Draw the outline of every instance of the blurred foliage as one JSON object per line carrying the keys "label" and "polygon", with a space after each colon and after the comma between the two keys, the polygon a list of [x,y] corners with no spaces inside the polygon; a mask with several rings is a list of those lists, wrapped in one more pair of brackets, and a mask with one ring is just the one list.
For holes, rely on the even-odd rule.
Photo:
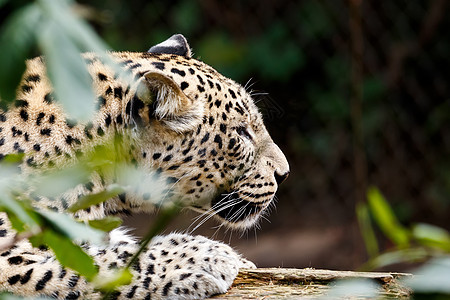
{"label": "blurred foliage", "polygon": [[[82,223],[67,215],[54,212],[33,207],[33,200],[44,196],[48,199],[57,198],[63,193],[89,182],[93,173],[104,177],[113,172],[122,174],[115,183],[106,186],[103,191],[81,197],[77,203],[69,207],[69,212],[75,213],[79,210],[101,203],[123,192],[157,190],[165,187],[155,187],[152,175],[131,164],[128,150],[122,141],[122,137],[117,135],[106,141],[75,162],[66,162],[66,165],[48,169],[29,175],[21,174],[20,167],[26,154],[9,154],[2,157],[0,164],[0,211],[6,212],[17,235],[10,243],[1,245],[6,249],[22,239],[28,239],[34,247],[44,245],[50,248],[63,266],[72,269],[94,283],[95,287],[105,293],[105,297],[118,286],[131,283],[132,275],[129,270],[150,241],[152,237],[163,229],[179,209],[175,203],[161,208],[161,212],[155,224],[142,241],[139,249],[130,260],[127,266],[106,278],[99,274],[93,260],[79,244],[84,243],[101,246],[105,243],[105,233],[121,225],[121,220],[113,216]],[[0,63],[2,70],[0,77],[1,108],[5,109],[14,98],[16,89],[25,67],[24,62],[34,50],[44,55],[49,77],[53,85],[56,98],[64,107],[67,113],[77,121],[85,121],[93,115],[94,101],[91,80],[80,53],[87,50],[94,51],[114,68],[118,69],[105,54],[105,45],[82,19],[77,16],[73,0],[37,0],[23,2],[2,1],[0,5],[10,4],[10,13],[0,29]],[[1,299],[13,299],[11,295],[1,295]],[[160,206],[165,205],[157,198],[155,205]]]}
{"label": "blurred foliage", "polygon": [[[376,269],[387,265],[405,262],[423,261],[427,258],[446,254],[450,254],[450,233],[444,229],[430,224],[422,223],[412,224],[410,228],[404,227],[399,221],[395,215],[389,203],[377,188],[371,187],[367,193],[367,204],[361,204],[359,209],[371,213],[358,214],[361,231],[366,242],[366,247],[371,256],[371,260],[362,268],[367,269]],[[381,254],[378,251],[377,239],[373,236],[375,231],[372,227],[372,219],[381,231],[393,244],[394,248]]]}
{"label": "blurred foliage", "polygon": [[[429,224],[421,223],[413,224],[411,228],[407,228],[400,224],[388,202],[377,188],[372,187],[368,190],[367,195],[368,203],[359,205],[359,211],[370,211],[370,214],[359,213],[358,215],[362,233],[366,242],[366,247],[371,258],[366,264],[362,266],[362,270],[371,270],[388,266],[392,264],[426,262],[423,266],[413,272],[416,276],[404,280],[407,285],[414,291],[415,298],[419,299],[424,296],[428,299],[448,299],[450,296],[450,233],[445,229]],[[373,221],[392,243],[394,247],[379,254],[378,250],[377,240],[374,236],[374,230],[371,225]]]}
{"label": "blurred foliage", "polygon": [[[362,1],[364,52],[362,59],[364,151],[367,159],[367,181],[383,190],[390,201],[390,206],[378,190],[370,189],[368,204],[354,202],[354,184],[350,95],[350,43],[348,1],[323,1],[319,0],[283,1],[256,0],[244,1],[152,1],[134,0],[122,1],[80,0],[72,9],[89,20],[104,39],[115,50],[142,51],[176,33],[184,33],[194,50],[194,57],[202,59],[224,74],[242,83],[252,80],[247,89],[257,91],[263,87],[272,97],[254,96],[260,105],[278,106],[282,117],[265,116],[269,131],[288,156],[292,171],[290,178],[281,188],[278,219],[271,215],[272,226],[292,227],[295,218],[295,226],[343,226],[353,219],[355,208],[370,258],[368,268],[397,262],[422,260],[431,256],[448,253],[448,238],[450,206],[450,107],[449,94],[450,62],[447,57],[450,49],[448,6],[444,1],[381,2],[374,0]],[[22,58],[43,53],[29,45],[40,45],[31,33],[40,28],[36,24],[40,21],[42,1],[31,2],[22,0],[4,1],[0,2],[0,23],[15,10],[10,26],[1,26],[10,46],[1,51],[0,63],[7,72],[0,73],[0,92],[8,100],[23,69]],[[21,214],[21,209],[10,201],[11,210]],[[361,263],[365,256],[361,256],[352,266]]]}

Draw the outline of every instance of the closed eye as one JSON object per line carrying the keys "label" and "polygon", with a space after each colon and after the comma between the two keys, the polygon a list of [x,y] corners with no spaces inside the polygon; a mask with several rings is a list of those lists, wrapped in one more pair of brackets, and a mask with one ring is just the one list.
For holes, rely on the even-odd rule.
{"label": "closed eye", "polygon": [[244,126],[240,126],[236,128],[236,132],[241,136],[252,141],[253,139],[251,135],[247,129],[248,128]]}

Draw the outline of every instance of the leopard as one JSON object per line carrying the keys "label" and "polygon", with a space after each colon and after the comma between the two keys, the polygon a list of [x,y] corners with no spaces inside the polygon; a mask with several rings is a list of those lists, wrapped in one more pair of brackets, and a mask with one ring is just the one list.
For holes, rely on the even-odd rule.
{"label": "leopard", "polygon": [[[159,185],[171,188],[128,191],[71,215],[78,220],[85,221],[111,216],[156,212],[162,193],[165,203],[177,203],[198,212],[215,218],[220,224],[233,229],[242,230],[255,226],[273,204],[277,188],[287,177],[290,171],[286,157],[270,136],[263,122],[263,117],[249,91],[239,84],[221,74],[205,63],[192,57],[192,50],[183,34],[176,34],[166,40],[152,47],[146,52],[108,52],[107,55],[122,71],[108,63],[96,53],[81,53],[91,78],[97,106],[93,116],[87,121],[74,121],[54,95],[54,89],[48,76],[44,56],[27,60],[25,70],[14,100],[7,109],[0,110],[0,161],[10,154],[20,153],[25,156],[19,167],[23,174],[32,174],[73,163],[115,135],[123,136],[121,147],[128,151],[130,163],[148,172]],[[154,237],[132,267],[133,280],[110,295],[110,299],[200,299],[227,292],[241,268],[255,268],[254,264],[227,244],[198,235],[178,232]],[[21,239],[0,254],[0,290],[23,296],[44,296],[59,299],[99,299],[103,296],[88,280],[74,271],[61,265],[52,251],[44,247],[36,248],[26,239]],[[125,266],[130,258],[139,249],[139,241],[120,226],[109,233],[107,243],[100,245],[83,244],[85,251],[92,256],[101,275]],[[114,181],[115,177],[92,173],[88,182],[52,198],[35,195],[33,205],[38,209],[46,209],[69,215],[68,208],[82,196],[99,192]],[[17,236],[6,213],[0,212],[0,243],[14,240]]]}

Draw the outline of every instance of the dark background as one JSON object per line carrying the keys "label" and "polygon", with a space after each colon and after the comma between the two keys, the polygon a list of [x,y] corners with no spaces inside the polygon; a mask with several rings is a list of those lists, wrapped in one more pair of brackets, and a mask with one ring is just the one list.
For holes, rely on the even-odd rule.
{"label": "dark background", "polygon": [[[385,1],[371,0],[312,0],[290,1],[257,0],[245,1],[209,1],[86,0],[78,2],[77,11],[87,19],[113,50],[143,51],[176,33],[184,34],[194,51],[194,55],[243,85],[247,83],[258,95],[254,97],[265,116],[266,124],[274,140],[285,153],[291,166],[291,175],[279,190],[276,209],[260,225],[261,229],[244,233],[214,229],[217,223],[209,222],[194,232],[229,242],[260,266],[302,267],[355,269],[368,259],[356,218],[355,204],[364,201],[365,190],[372,185],[378,187],[392,206],[401,223],[408,226],[416,222],[426,222],[450,229],[450,34],[449,4],[446,0]],[[187,213],[166,231],[188,228],[196,214]],[[143,234],[149,225],[150,216],[138,216],[131,224],[139,227],[138,233]],[[393,246],[377,232],[382,251]]]}
{"label": "dark background", "polygon": [[[102,38],[115,50],[142,51],[176,33],[185,34],[194,52],[194,57],[201,59],[229,77],[243,84],[250,80],[251,89],[264,94],[255,97],[263,111],[268,129],[288,158],[292,171],[290,177],[281,187],[277,197],[277,208],[261,225],[261,230],[243,233],[221,230],[213,237],[229,242],[260,266],[305,267],[355,269],[368,259],[355,216],[355,203],[363,200],[366,186],[375,185],[382,191],[402,223],[407,226],[414,222],[426,222],[450,229],[450,69],[449,6],[445,0],[425,1],[319,1],[315,0],[293,1],[138,1],[100,1],[79,1],[86,5],[88,16]],[[187,228],[196,214],[188,214],[167,231]],[[214,235],[217,223],[209,222],[194,233]],[[149,217],[141,215],[140,233],[145,231]],[[393,246],[379,234],[382,250]]]}

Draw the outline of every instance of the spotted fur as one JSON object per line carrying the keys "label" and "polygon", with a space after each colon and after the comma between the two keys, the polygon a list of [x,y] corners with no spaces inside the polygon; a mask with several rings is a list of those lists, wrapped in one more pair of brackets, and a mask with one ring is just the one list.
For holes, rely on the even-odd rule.
{"label": "spotted fur", "polygon": [[[91,53],[83,55],[90,73],[97,98],[97,112],[91,121],[83,123],[70,120],[54,99],[43,59],[36,58],[27,62],[27,68],[17,94],[17,99],[7,111],[0,111],[0,160],[8,153],[25,153],[25,158],[21,168],[25,174],[38,172],[71,163],[117,134],[123,138],[121,146],[128,152],[130,161],[151,174],[152,179],[171,188],[160,191],[136,191],[120,195],[94,207],[78,212],[75,217],[86,220],[124,213],[154,211],[154,202],[164,195],[165,202],[180,201],[185,205],[204,214],[204,219],[213,216],[229,227],[246,228],[255,224],[271,203],[278,186],[288,175],[289,167],[284,155],[271,139],[263,124],[262,118],[251,97],[243,87],[222,75],[206,64],[190,57],[190,50],[184,36],[176,35],[144,53],[114,52],[108,55],[125,70],[120,73],[102,61],[101,57]],[[240,268],[253,266],[227,245],[198,236],[173,234],[155,238],[135,266],[133,282],[115,294],[115,298],[157,299],[170,297],[190,299],[201,298],[226,291]],[[45,295],[63,299],[94,298],[100,297],[90,284],[73,272],[61,267],[50,251],[34,248],[26,241],[21,241],[14,247],[0,254],[0,289],[23,295]],[[102,274],[125,265],[138,246],[136,242],[118,229],[110,233],[110,243],[105,246],[87,245],[86,249],[94,258]],[[52,199],[35,195],[37,207],[63,212],[81,196],[101,191],[106,185],[114,182],[116,175],[93,173],[89,182]],[[7,215],[0,213],[0,240],[12,239],[15,234],[11,229]]]}

